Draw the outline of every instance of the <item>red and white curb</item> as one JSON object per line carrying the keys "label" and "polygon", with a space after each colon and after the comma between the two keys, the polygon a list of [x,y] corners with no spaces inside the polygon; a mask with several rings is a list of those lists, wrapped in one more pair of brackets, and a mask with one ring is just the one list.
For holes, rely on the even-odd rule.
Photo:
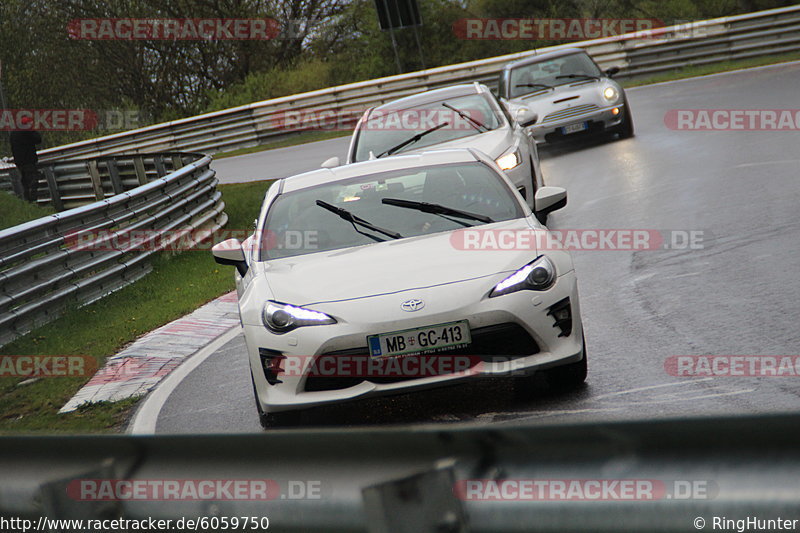
{"label": "red and white curb", "polygon": [[105,401],[118,401],[128,398],[145,395],[184,361],[238,324],[240,320],[236,292],[231,292],[205,305],[188,315],[167,324],[141,337],[121,352],[107,360],[105,365],[60,409],[60,413],[72,412],[84,404]]}

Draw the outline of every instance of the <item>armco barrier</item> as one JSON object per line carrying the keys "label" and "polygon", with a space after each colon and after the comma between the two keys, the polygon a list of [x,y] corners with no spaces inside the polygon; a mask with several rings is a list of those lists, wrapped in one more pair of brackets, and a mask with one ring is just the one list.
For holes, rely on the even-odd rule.
{"label": "armco barrier", "polygon": [[[762,56],[800,49],[800,5],[658,29],[655,34],[644,38],[635,34],[567,44],[409,73],[257,102],[252,104],[53,148],[40,152],[43,162],[69,158],[177,150],[210,153],[263,144],[287,135],[279,117],[286,111],[325,110],[337,113],[360,110],[418,92],[456,83],[479,81],[494,87],[497,75],[506,63],[515,59],[568,47],[581,47],[594,57],[602,68],[621,66],[620,78],[650,75],[687,65],[704,65],[728,60]],[[352,116],[353,124],[358,117],[357,112]]]}
{"label": "armco barrier", "polygon": [[164,231],[188,229],[217,230],[227,221],[215,173],[209,166],[211,158],[200,154],[184,153],[168,153],[65,161],[44,165],[53,199],[66,205],[96,201],[49,216],[0,231],[0,346],[53,319],[69,306],[89,303],[144,276],[151,268],[148,258],[158,248],[170,245],[166,240],[146,250],[105,249],[101,250],[81,250],[71,245],[80,231],[102,231],[109,237],[124,241],[127,234],[140,230]]}
{"label": "armco barrier", "polygon": [[[794,415],[546,425],[542,423],[466,424],[432,424],[409,427],[358,427],[279,430],[250,435],[209,435],[0,437],[0,517],[31,520],[30,532],[43,516],[49,519],[85,519],[96,519],[172,519],[173,530],[225,530],[236,517],[239,531],[246,517],[256,517],[245,529],[264,530],[263,517],[269,520],[269,531],[330,533],[447,532],[455,533],[602,532],[779,531],[779,527],[719,527],[713,520],[726,517],[733,522],[751,517],[762,520],[795,519],[794,526],[781,524],[780,531],[796,531],[800,510],[800,417]],[[180,484],[188,488],[204,482],[244,485],[245,490],[175,491],[170,498],[154,496],[154,490],[133,491],[130,486]],[[534,492],[499,490],[505,480],[542,483],[554,489],[543,497]],[[101,492],[97,486],[129,481],[128,490]],[[588,488],[601,483],[611,488],[600,496]],[[251,482],[270,486],[270,491],[247,490]],[[634,493],[618,488],[633,483],[645,489]],[[486,487],[470,497],[469,482]],[[566,485],[587,491],[566,492]],[[86,493],[74,490],[85,482]],[[187,525],[189,519],[202,526]]]}

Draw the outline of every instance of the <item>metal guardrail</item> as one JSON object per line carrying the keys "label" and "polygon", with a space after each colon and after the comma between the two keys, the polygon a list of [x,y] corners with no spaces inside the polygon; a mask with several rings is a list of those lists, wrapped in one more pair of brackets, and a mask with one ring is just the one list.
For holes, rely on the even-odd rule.
{"label": "metal guardrail", "polygon": [[[681,532],[737,529],[713,526],[714,517],[742,520],[749,516],[764,519],[800,519],[800,419],[795,415],[591,424],[436,426],[408,428],[360,428],[278,431],[255,435],[117,436],[89,437],[7,437],[0,439],[0,516],[37,520],[42,516],[52,519],[156,519],[205,518],[210,531],[218,530],[211,518],[266,517],[276,531],[460,533],[497,532]],[[265,499],[252,496],[249,490],[238,497],[182,498],[163,502],[145,490],[143,496],[118,499],[80,501],[79,480],[121,480],[155,483],[160,481],[247,480],[268,481],[278,489]],[[561,497],[538,497],[534,490],[529,498],[487,491],[488,500],[459,497],[466,494],[453,488],[469,480],[486,482],[502,480],[644,482],[655,489],[622,497],[619,490],[597,499],[562,490]]]}
{"label": "metal guardrail", "polygon": [[[243,106],[53,148],[40,152],[44,161],[124,153],[158,152],[168,150],[196,151],[211,153],[262,144],[290,135],[283,123],[284,112],[291,111],[327,110],[346,117],[352,114],[353,125],[363,109],[422,91],[451,84],[478,81],[488,83],[493,87],[498,73],[509,61],[536,54],[536,50],[523,52],[356,83],[263,101]],[[621,66],[620,78],[646,76],[688,65],[700,65],[800,50],[800,5],[783,8],[674,26],[658,30],[649,37],[633,34],[538,49],[540,53],[571,47],[582,47],[596,59],[602,68]]]}
{"label": "metal guardrail", "polygon": [[[219,229],[227,220],[215,173],[209,166],[212,158],[200,154],[184,153],[158,154],[115,157],[47,163],[43,167],[54,203],[67,205],[95,200],[91,203],[0,231],[0,346],[55,318],[67,307],[90,303],[142,277],[152,269],[148,259],[151,254],[172,244],[166,237],[140,249],[116,245],[131,242],[131,235],[142,235],[141,231],[168,232],[175,230]],[[92,249],[80,249],[80,232],[96,232],[109,242],[106,247],[99,240]],[[187,238],[176,233],[167,233],[174,238]]]}

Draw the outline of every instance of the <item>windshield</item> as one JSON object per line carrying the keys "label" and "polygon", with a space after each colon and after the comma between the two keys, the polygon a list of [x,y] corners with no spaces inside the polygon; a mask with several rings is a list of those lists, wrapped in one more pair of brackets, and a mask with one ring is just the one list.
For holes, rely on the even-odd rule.
{"label": "windshield", "polygon": [[417,135],[439,127],[398,151],[413,150],[467,137],[497,128],[504,124],[499,109],[482,94],[473,94],[465,96],[441,100],[399,110],[395,109],[375,109],[369,118],[361,124],[358,134],[354,158],[356,162],[370,159],[370,154],[377,157]]}
{"label": "windshield", "polygon": [[599,69],[587,54],[582,53],[573,54],[518,67],[511,71],[509,92],[510,98],[514,98],[540,91],[556,86],[574,82],[584,75],[588,77],[597,77],[602,75]]}
{"label": "windshield", "polygon": [[[308,188],[280,195],[271,206],[263,229],[260,256],[262,261],[359,246],[391,239],[386,233],[395,233],[405,238],[485,224],[484,217],[496,222],[518,218],[524,215],[513,193],[494,171],[483,164],[475,162],[466,164],[441,165],[362,176],[348,180]],[[414,209],[383,203],[384,199],[435,204],[476,216],[427,213]],[[320,206],[318,202],[341,209],[386,232],[377,231],[361,223],[355,224]]]}

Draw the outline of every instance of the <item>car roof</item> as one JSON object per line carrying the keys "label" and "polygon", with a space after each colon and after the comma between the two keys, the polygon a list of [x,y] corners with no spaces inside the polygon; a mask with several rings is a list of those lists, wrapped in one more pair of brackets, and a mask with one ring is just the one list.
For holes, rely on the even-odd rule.
{"label": "car roof", "polygon": [[406,109],[433,102],[475,94],[479,94],[479,85],[472,83],[449,86],[437,89],[431,90],[394,100],[373,108],[373,112],[377,110],[393,110]]}
{"label": "car roof", "polygon": [[504,68],[505,71],[524,66],[541,62],[541,61],[553,59],[577,53],[587,53],[583,48],[566,48],[560,50],[517,60],[509,63]]}
{"label": "car roof", "polygon": [[336,168],[322,168],[282,179],[282,192],[290,192],[363,175],[375,174],[390,171],[453,163],[467,163],[481,160],[469,149],[448,149],[444,150],[434,150],[411,154],[394,156],[344,165]]}

